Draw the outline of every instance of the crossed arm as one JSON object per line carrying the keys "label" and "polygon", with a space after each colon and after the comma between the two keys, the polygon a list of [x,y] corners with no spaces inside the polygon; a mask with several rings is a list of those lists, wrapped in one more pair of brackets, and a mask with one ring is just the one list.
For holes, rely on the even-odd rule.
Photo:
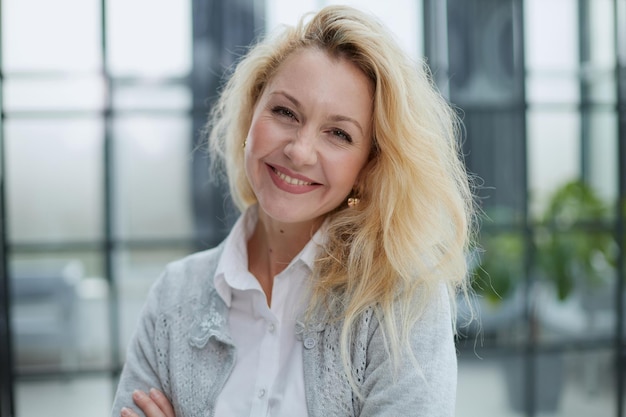
{"label": "crossed arm", "polygon": [[[136,406],[142,410],[146,417],[175,417],[175,413],[171,404],[165,395],[160,391],[153,388],[147,393],[143,391],[139,390],[134,391],[132,395],[133,400]],[[140,417],[137,413],[130,408],[124,407],[121,411],[121,417]]]}

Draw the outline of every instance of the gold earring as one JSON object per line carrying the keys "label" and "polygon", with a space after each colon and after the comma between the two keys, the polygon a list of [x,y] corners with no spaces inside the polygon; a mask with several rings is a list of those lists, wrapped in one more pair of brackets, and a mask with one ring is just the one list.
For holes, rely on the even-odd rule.
{"label": "gold earring", "polygon": [[359,198],[355,197],[349,197],[347,201],[348,207],[352,208],[359,204],[360,200]]}
{"label": "gold earring", "polygon": [[245,139],[242,145],[242,148],[245,149],[247,144],[247,139]]}

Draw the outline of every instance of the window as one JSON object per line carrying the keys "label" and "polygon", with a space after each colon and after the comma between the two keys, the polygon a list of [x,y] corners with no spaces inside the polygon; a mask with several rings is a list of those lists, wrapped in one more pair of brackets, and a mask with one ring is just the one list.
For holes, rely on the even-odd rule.
{"label": "window", "polygon": [[[128,342],[148,289],[169,261],[220,242],[234,220],[224,184],[212,184],[199,135],[224,71],[259,33],[294,23],[301,14],[335,3],[351,4],[376,14],[394,33],[405,50],[416,59],[426,56],[440,90],[460,109],[465,129],[463,148],[468,169],[480,178],[479,202],[487,217],[482,220],[481,244],[484,250],[469,260],[475,271],[482,331],[474,324],[460,328],[457,416],[506,416],[510,415],[619,416],[626,415],[626,259],[626,128],[621,117],[626,111],[626,2],[619,0],[399,0],[376,1],[288,0],[131,0],[0,0],[0,156],[0,235],[2,239],[0,293],[0,416],[70,415],[87,409],[94,416],[107,416]],[[460,302],[459,324],[463,325],[467,306]],[[75,403],[88,398],[86,409]]]}

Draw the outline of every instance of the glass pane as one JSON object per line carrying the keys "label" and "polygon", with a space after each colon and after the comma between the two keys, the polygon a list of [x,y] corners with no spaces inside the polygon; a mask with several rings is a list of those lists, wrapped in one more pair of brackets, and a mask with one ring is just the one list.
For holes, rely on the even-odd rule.
{"label": "glass pane", "polygon": [[102,110],[104,106],[105,88],[100,76],[73,76],[53,79],[49,78],[18,77],[11,77],[6,80],[4,94],[5,111],[9,112],[18,111],[75,110],[79,111],[90,110]]}
{"label": "glass pane", "polygon": [[524,5],[525,61],[528,70],[532,72],[539,71],[545,71],[550,72],[554,71],[575,73],[579,67],[578,46],[578,0],[525,0]]}
{"label": "glass pane", "polygon": [[592,71],[588,76],[589,85],[589,101],[605,104],[615,104],[617,100],[617,86],[614,70],[610,70],[605,70]]}
{"label": "glass pane", "polygon": [[265,5],[266,31],[271,32],[281,25],[295,25],[304,13],[316,10],[319,6],[320,1],[316,0],[302,0],[297,2],[290,0],[266,0]]}
{"label": "glass pane", "polygon": [[[626,320],[622,320],[622,324],[625,326],[622,329],[622,352],[623,359],[622,363],[626,363]],[[626,318],[626,285],[624,285],[622,293],[622,318]],[[617,279],[621,279],[624,284],[626,284],[626,256],[622,256],[622,275]],[[622,248],[626,248],[626,230],[621,238],[622,240]],[[624,215],[626,218],[626,201],[624,207]],[[624,394],[626,395],[626,386]]]}
{"label": "glass pane", "polygon": [[615,78],[615,22],[614,13],[615,3],[610,0],[597,0],[592,2],[588,2],[589,12],[588,18],[589,22],[589,61],[582,64],[582,76],[590,87],[589,94],[592,101],[603,103],[616,103],[617,89]]}
{"label": "glass pane", "polygon": [[617,114],[613,111],[608,111],[597,110],[589,112],[589,147],[587,156],[589,169],[589,182],[598,194],[610,207],[611,214],[614,215],[615,202],[617,198],[618,182],[618,133],[617,131],[618,127]]}
{"label": "glass pane", "polygon": [[[459,362],[459,379],[457,403],[458,415],[494,417],[511,417],[525,415],[526,410],[532,406],[535,415],[542,416],[584,417],[593,416],[610,416],[616,413],[613,363],[614,359],[608,351],[600,350],[567,354],[539,352],[532,358],[519,355],[499,357],[481,356],[480,360],[471,357],[474,353],[466,352],[461,354]],[[528,402],[527,384],[528,378],[532,378],[533,402]]]}
{"label": "glass pane", "polygon": [[[565,217],[571,215],[570,208],[565,208],[569,213],[560,212],[552,224],[559,230],[539,229],[536,233],[537,263],[534,296],[535,308],[531,311],[536,315],[530,321],[537,326],[534,333],[537,337],[539,343],[546,344],[561,340],[582,340],[586,339],[611,341],[614,335],[616,320],[615,300],[616,280],[615,264],[617,252],[617,246],[611,233],[593,232],[586,230],[576,230],[574,224],[567,221]],[[583,207],[577,208],[581,212],[592,207],[586,203],[582,203]],[[594,222],[589,216],[581,221]],[[592,222],[588,227],[594,227]]]}
{"label": "glass pane", "polygon": [[464,158],[469,171],[478,177],[477,182],[480,203],[487,216],[497,224],[508,223],[522,223],[526,196],[525,183],[526,170],[521,156],[524,150],[524,115],[516,111],[491,109],[486,110],[465,109],[464,122],[467,139],[464,145]]}
{"label": "glass pane", "polygon": [[615,363],[614,354],[608,350],[591,350],[580,352],[573,352],[563,355],[563,385],[558,412],[554,415],[558,417],[589,416],[612,416],[616,414]]}
{"label": "glass pane", "polygon": [[192,97],[190,89],[185,85],[142,84],[138,85],[123,85],[115,86],[113,92],[113,106],[115,110],[189,110],[192,106]]}
{"label": "glass pane", "polygon": [[524,2],[525,62],[528,75],[526,93],[529,102],[573,102],[579,100],[579,86],[578,73],[579,65],[578,42],[578,6],[576,0],[552,0],[548,2],[540,0],[528,0]]}
{"label": "glass pane", "polygon": [[528,73],[526,83],[526,97],[529,103],[571,103],[578,102],[580,98],[580,83],[576,73],[562,72],[551,73],[543,72]]}
{"label": "glass pane", "polygon": [[530,206],[535,217],[542,211],[549,196],[556,188],[580,176],[580,115],[575,111],[545,111],[530,109],[527,114],[528,179],[531,200]]}
{"label": "glass pane", "polygon": [[616,63],[615,54],[615,2],[612,0],[594,0],[589,2],[590,40],[590,51],[592,62],[595,67],[612,69]]}
{"label": "glass pane", "polygon": [[422,0],[388,0],[383,2],[378,0],[354,0],[350,1],[324,0],[305,0],[296,2],[291,0],[267,0],[265,6],[266,30],[271,32],[281,25],[295,25],[303,14],[317,10],[327,5],[336,4],[351,5],[374,15],[382,22],[395,34],[400,45],[414,60],[423,55]]}
{"label": "glass pane", "polygon": [[[422,20],[420,19],[420,13],[422,10],[422,2],[413,0],[388,0],[384,1],[374,0],[326,0],[321,2],[323,5],[340,4],[350,5],[370,13],[377,17],[385,26],[395,34],[397,40],[402,48],[414,59],[422,56],[423,52],[422,48],[423,44],[422,36],[423,30]],[[296,22],[292,20],[292,25]]]}
{"label": "glass pane", "polygon": [[101,254],[95,251],[70,252],[24,253],[14,255],[10,263],[12,329],[15,359],[18,372],[46,369],[66,370],[83,369],[101,369],[109,363],[108,285],[103,275]]}
{"label": "glass pane", "polygon": [[117,232],[121,237],[139,239],[151,239],[158,238],[173,239],[190,237],[192,232],[191,161],[192,144],[191,123],[188,117],[169,116],[139,117],[130,116],[114,118],[114,137],[116,161],[117,220]]}
{"label": "glass pane", "polygon": [[192,55],[191,34],[191,0],[164,0],[156,2],[151,0],[137,0],[130,2],[123,0],[111,0],[106,2],[107,10],[107,38],[109,49],[109,69],[114,76],[180,77],[188,75],[191,70]]}
{"label": "glass pane", "polygon": [[11,242],[51,242],[58,243],[68,241],[93,240],[101,236],[103,210],[102,189],[102,136],[103,128],[102,121],[96,118],[76,119],[6,119],[5,126],[7,173],[8,232]]}
{"label": "glass pane", "polygon": [[79,417],[87,414],[91,417],[109,417],[115,388],[111,378],[107,376],[94,376],[75,378],[70,378],[63,376],[57,379],[48,379],[43,381],[27,380],[18,381],[15,386],[16,405],[17,417],[61,416],[70,417]]}
{"label": "glass pane", "polygon": [[487,346],[521,344],[524,338],[525,300],[524,290],[525,280],[524,266],[525,246],[522,235],[511,233],[493,233],[483,232],[480,243],[480,252],[475,254],[471,267],[472,287],[475,293],[475,298],[472,303],[476,320],[468,326],[463,326],[468,315],[467,303],[460,299],[459,308],[459,319],[460,331],[467,340],[466,345],[478,339]]}
{"label": "glass pane", "polygon": [[447,0],[447,38],[450,82],[450,98],[464,110],[470,105],[483,106],[487,105],[491,108],[516,108],[521,99],[523,83],[520,76],[523,72],[517,29],[519,19],[513,2],[494,0]]}
{"label": "glass pane", "polygon": [[459,357],[458,372],[457,403],[457,416],[508,417],[521,415],[511,410],[508,387],[505,380],[505,359],[470,350],[461,352]]}
{"label": "glass pane", "polygon": [[2,0],[2,35],[3,68],[5,72],[86,71],[98,70],[101,65],[100,45],[101,17],[99,0]]}
{"label": "glass pane", "polygon": [[[519,413],[524,412],[530,407],[538,411],[552,413],[558,410],[562,393],[563,381],[563,361],[560,354],[546,354],[538,353],[536,357],[516,356],[505,359],[502,363],[507,394],[508,404],[511,410]],[[529,386],[532,390],[533,402],[529,404],[529,389],[528,382],[530,378],[532,382]]]}
{"label": "glass pane", "polygon": [[146,300],[150,287],[163,272],[168,263],[181,258],[193,251],[191,247],[150,250],[129,250],[118,253],[116,259],[116,265],[118,280],[120,315],[120,349],[122,361],[124,360],[127,346],[136,327],[140,312]]}

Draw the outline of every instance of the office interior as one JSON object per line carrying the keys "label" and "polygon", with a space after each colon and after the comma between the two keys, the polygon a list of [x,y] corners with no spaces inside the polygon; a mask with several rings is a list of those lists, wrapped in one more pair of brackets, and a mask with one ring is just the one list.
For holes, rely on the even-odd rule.
{"label": "office interior", "polygon": [[464,127],[460,138],[466,165],[473,176],[480,210],[480,246],[468,256],[479,320],[470,321],[468,304],[459,299],[457,417],[568,416],[626,417],[626,0],[302,0],[0,0],[0,8],[0,372],[0,417],[69,416],[108,416],[127,345],[148,290],[168,262],[215,245],[224,238],[237,215],[226,194],[226,186],[211,176],[202,130],[224,75],[256,38],[327,4],[350,4],[374,13],[393,31],[403,48],[417,61],[426,60],[440,92],[456,107]]}

